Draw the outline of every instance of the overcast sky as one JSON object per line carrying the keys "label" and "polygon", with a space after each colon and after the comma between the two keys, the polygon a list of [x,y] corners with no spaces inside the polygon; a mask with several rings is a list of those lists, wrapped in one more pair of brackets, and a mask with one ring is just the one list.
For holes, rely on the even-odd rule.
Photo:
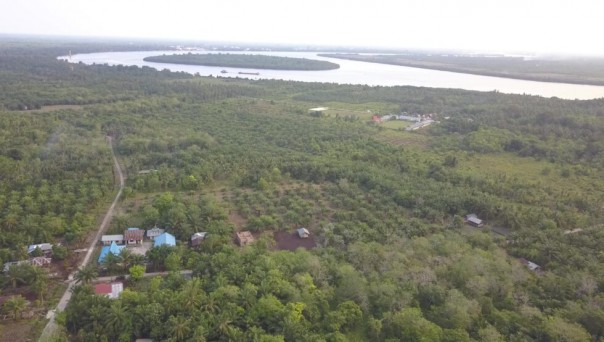
{"label": "overcast sky", "polygon": [[500,52],[560,52],[570,54],[604,54],[604,45],[601,37],[604,32],[604,1],[598,0],[412,0],[309,0],[299,1],[277,0],[175,0],[169,1],[141,0],[0,0],[0,33],[51,34],[85,36],[165,38],[175,39],[248,42],[410,48],[457,49]]}

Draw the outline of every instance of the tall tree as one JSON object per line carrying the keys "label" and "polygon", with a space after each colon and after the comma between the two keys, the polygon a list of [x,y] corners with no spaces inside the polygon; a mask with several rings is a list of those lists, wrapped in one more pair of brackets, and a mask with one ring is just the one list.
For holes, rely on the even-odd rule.
{"label": "tall tree", "polygon": [[91,265],[87,265],[78,271],[75,275],[76,283],[79,283],[88,284],[93,280],[97,278],[98,274],[98,270],[95,266]]}

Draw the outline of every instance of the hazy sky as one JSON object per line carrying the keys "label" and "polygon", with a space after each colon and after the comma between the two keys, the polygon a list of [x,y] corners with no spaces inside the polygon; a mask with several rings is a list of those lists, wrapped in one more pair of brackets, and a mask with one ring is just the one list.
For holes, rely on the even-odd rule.
{"label": "hazy sky", "polygon": [[170,1],[140,0],[0,0],[0,33],[52,34],[86,36],[167,38],[221,41],[376,46],[403,48],[467,49],[481,51],[563,52],[573,54],[604,54],[601,36],[604,31],[604,0],[448,0],[345,0],[310,0],[298,1],[276,0],[174,0]]}

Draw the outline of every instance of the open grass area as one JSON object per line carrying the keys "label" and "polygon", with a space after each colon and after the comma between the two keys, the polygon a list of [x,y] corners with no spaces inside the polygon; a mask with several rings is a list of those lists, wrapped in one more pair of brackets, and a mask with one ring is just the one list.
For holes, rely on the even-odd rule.
{"label": "open grass area", "polygon": [[389,129],[380,130],[374,137],[376,139],[383,142],[398,146],[407,146],[412,147],[427,148],[429,145],[429,136],[416,132],[410,132],[400,131]]}
{"label": "open grass area", "polygon": [[411,123],[406,121],[400,120],[392,120],[381,123],[381,127],[382,127],[394,130],[398,130],[403,129],[409,126],[410,126]]}

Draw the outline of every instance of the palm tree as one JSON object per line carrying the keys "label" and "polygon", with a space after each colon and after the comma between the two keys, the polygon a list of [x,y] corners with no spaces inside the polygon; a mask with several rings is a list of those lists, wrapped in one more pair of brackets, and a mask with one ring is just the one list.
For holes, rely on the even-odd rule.
{"label": "palm tree", "polygon": [[202,288],[201,280],[198,278],[193,278],[192,280],[186,283],[183,289],[180,293],[182,297],[182,304],[185,309],[191,310],[200,306],[202,299],[204,295]]}
{"label": "palm tree", "polygon": [[143,255],[137,254],[133,254],[132,257],[132,262],[131,260],[132,265],[138,265],[145,266],[146,262],[145,256]]}
{"label": "palm tree", "polygon": [[12,285],[13,289],[16,288],[18,283],[23,283],[25,282],[23,269],[23,265],[13,265],[9,268],[7,273]]}
{"label": "palm tree", "polygon": [[118,269],[122,260],[121,256],[117,256],[112,253],[108,253],[105,258],[103,262],[103,263],[107,268],[110,274],[115,274]]}
{"label": "palm tree", "polygon": [[47,277],[42,276],[44,277],[40,277],[33,282],[30,289],[34,290],[38,298],[43,305],[44,301],[44,296],[48,291],[48,281]]}
{"label": "palm tree", "polygon": [[115,301],[111,306],[107,314],[105,322],[105,327],[108,332],[113,332],[117,335],[113,337],[115,337],[129,331],[131,327],[131,317],[128,308],[122,305],[121,301]]}
{"label": "palm tree", "polygon": [[127,270],[132,266],[134,265],[133,259],[134,255],[130,249],[125,248],[120,251],[120,255],[119,256],[121,260],[121,263],[124,269]]}
{"label": "palm tree", "polygon": [[217,301],[216,296],[212,295],[213,293],[207,298],[207,299],[205,303],[202,306],[203,310],[211,314],[214,314],[220,311],[220,308],[218,304],[218,299]]}
{"label": "palm tree", "polygon": [[75,275],[76,283],[78,283],[89,284],[92,280],[96,279],[98,275],[98,271],[96,267],[91,265],[87,265],[78,271]]}
{"label": "palm tree", "polygon": [[23,311],[27,307],[28,303],[26,299],[20,295],[12,297],[4,303],[5,308],[12,313],[13,317],[13,319],[17,320],[17,315],[21,316]]}
{"label": "palm tree", "polygon": [[176,317],[172,316],[169,320],[170,326],[170,336],[176,341],[184,341],[189,334],[191,329],[191,324],[190,319],[186,319],[181,316]]}

